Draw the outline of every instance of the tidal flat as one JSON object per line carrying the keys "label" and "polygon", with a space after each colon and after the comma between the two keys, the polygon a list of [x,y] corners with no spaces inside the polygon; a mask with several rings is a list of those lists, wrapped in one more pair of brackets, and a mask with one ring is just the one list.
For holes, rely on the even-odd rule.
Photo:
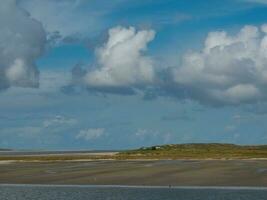
{"label": "tidal flat", "polygon": [[0,164],[0,184],[45,184],[80,185],[127,185],[150,186],[239,186],[262,187],[267,187],[267,160],[255,160],[250,160],[110,160],[56,161],[44,161],[40,162],[36,161],[29,161],[25,162],[21,161],[5,161]]}

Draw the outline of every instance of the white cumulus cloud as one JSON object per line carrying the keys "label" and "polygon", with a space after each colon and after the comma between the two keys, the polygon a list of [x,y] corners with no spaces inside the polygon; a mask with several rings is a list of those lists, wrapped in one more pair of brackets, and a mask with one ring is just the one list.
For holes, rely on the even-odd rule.
{"label": "white cumulus cloud", "polygon": [[43,125],[43,127],[48,128],[50,128],[52,126],[69,126],[73,125],[77,123],[77,120],[72,118],[68,118],[60,115],[58,115],[54,117],[53,118],[44,120]]}
{"label": "white cumulus cloud", "polygon": [[173,76],[174,82],[185,89],[187,96],[203,103],[226,104],[232,104],[253,103],[267,100],[266,90],[267,82],[267,25],[263,25],[262,27],[250,26],[245,26],[235,35],[229,35],[226,31],[210,32],[206,38],[204,48],[199,52],[190,52],[184,55],[183,58],[182,65],[173,71]]}
{"label": "white cumulus cloud", "polygon": [[82,130],[79,132],[80,133],[76,135],[76,139],[83,139],[88,141],[97,139],[98,138],[103,136],[104,134],[105,136],[105,129],[103,128],[90,128],[86,130]]}
{"label": "white cumulus cloud", "polygon": [[35,65],[35,61],[43,52],[44,47],[46,39],[45,33],[41,24],[35,20],[31,18],[27,12],[17,6],[16,0],[2,0],[0,8],[0,25],[1,29],[0,34],[0,89],[7,88],[11,86],[32,87],[37,87],[38,85],[39,73]]}
{"label": "white cumulus cloud", "polygon": [[106,87],[127,87],[136,86],[144,84],[149,84],[153,82],[155,77],[155,73],[153,65],[153,60],[149,56],[143,55],[147,48],[147,44],[154,39],[155,33],[153,30],[142,30],[138,31],[133,27],[126,28],[118,26],[109,30],[109,37],[107,42],[101,47],[96,50],[97,66],[95,70],[90,71],[86,74],[84,78],[86,83],[89,87],[97,88]]}

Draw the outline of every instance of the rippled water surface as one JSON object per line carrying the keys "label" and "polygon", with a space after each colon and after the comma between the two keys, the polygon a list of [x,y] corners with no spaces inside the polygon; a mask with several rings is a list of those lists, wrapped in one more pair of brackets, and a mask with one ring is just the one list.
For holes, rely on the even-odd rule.
{"label": "rippled water surface", "polygon": [[0,200],[49,200],[53,199],[60,200],[177,200],[247,200],[267,200],[267,189],[261,188],[197,188],[182,188],[184,187],[176,188],[150,187],[121,187],[119,186],[115,187],[107,186],[103,187],[95,186],[51,186],[29,185],[0,185]]}

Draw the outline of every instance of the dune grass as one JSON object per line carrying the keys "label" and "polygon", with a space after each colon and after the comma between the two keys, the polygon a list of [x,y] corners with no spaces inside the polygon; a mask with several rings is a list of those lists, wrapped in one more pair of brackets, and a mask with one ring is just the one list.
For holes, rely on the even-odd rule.
{"label": "dune grass", "polygon": [[27,161],[32,162],[36,161],[51,162],[61,161],[90,160],[110,160],[108,159],[116,160],[151,159],[267,159],[267,145],[249,146],[243,146],[231,144],[223,144],[215,143],[199,144],[193,143],[195,144],[174,144],[158,146],[144,147],[139,149],[124,151],[114,154],[93,155],[80,153],[75,154],[71,154],[53,155],[17,155],[9,156],[11,155],[0,156],[0,161],[5,161],[9,160],[18,161]]}
{"label": "dune grass", "polygon": [[151,158],[158,159],[238,159],[267,158],[267,145],[249,146],[243,146],[231,144],[207,143],[209,144],[177,144],[158,146],[154,146],[146,148],[140,148],[140,149],[121,152],[118,156],[122,158],[140,158],[147,159]]}

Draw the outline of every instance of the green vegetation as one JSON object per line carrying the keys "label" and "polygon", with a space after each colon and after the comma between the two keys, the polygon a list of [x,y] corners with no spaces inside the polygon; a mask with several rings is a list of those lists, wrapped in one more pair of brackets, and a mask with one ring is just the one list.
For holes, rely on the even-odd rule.
{"label": "green vegetation", "polygon": [[158,146],[146,147],[134,150],[130,150],[112,154],[100,154],[96,155],[88,153],[66,154],[59,155],[55,154],[45,155],[0,155],[0,161],[19,161],[40,162],[38,161],[47,162],[69,161],[90,160],[118,160],[151,159],[267,159],[267,145],[251,146],[243,146],[231,144],[208,143],[206,144],[198,144],[174,144]]}
{"label": "green vegetation", "polygon": [[121,159],[125,158],[130,159],[190,159],[239,159],[262,158],[267,158],[267,145],[251,146],[243,146],[231,144],[222,144],[216,143],[198,144],[177,144],[158,146],[154,146],[146,148],[141,148],[136,150],[132,150],[120,153],[118,155]]}

